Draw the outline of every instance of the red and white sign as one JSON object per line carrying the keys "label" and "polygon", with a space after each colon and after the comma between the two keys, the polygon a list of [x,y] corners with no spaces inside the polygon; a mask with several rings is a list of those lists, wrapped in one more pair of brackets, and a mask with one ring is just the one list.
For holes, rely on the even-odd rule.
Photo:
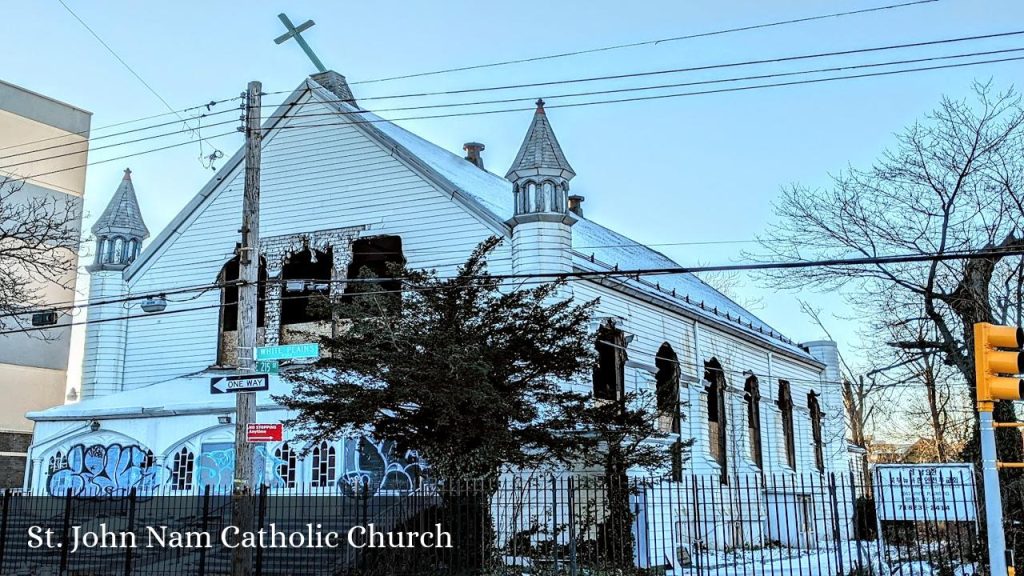
{"label": "red and white sign", "polygon": [[274,424],[258,423],[248,423],[246,433],[246,441],[250,443],[273,442],[283,441],[283,424],[279,423]]}

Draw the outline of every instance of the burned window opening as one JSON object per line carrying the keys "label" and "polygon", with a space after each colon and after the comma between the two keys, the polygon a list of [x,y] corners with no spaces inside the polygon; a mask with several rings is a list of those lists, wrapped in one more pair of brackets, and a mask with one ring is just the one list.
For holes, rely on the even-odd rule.
{"label": "burned window opening", "polygon": [[282,266],[281,277],[282,284],[280,308],[280,321],[282,326],[320,321],[330,317],[324,300],[329,296],[333,265],[333,252],[329,247],[325,253],[308,248],[290,256],[287,262]]}
{"label": "burned window opening", "polygon": [[657,407],[659,415],[659,422],[666,421],[669,425],[661,429],[673,433],[680,433],[679,391],[680,383],[680,371],[678,357],[669,343],[664,342],[657,351],[655,361],[657,371],[655,375]]}
{"label": "burned window opening", "polygon": [[746,381],[744,388],[745,395],[745,399],[747,403],[747,422],[750,444],[750,457],[757,467],[762,467],[763,463],[761,431],[760,402],[761,398],[759,388],[759,380],[754,376],[750,376]]}
{"label": "burned window opening", "polygon": [[598,328],[595,346],[597,351],[598,361],[594,371],[593,379],[594,397],[602,400],[620,401],[625,399],[625,366],[627,358],[626,349],[626,340],[624,332],[615,327],[614,322],[610,321]]}
{"label": "burned window opening", "polygon": [[786,462],[789,467],[795,470],[796,466],[796,458],[795,439],[793,415],[793,404],[790,385],[787,381],[780,380],[777,404],[781,414],[783,436]]}
{"label": "burned window opening", "polygon": [[822,432],[822,423],[824,415],[821,409],[817,394],[813,391],[808,394],[808,407],[810,414],[814,447],[815,463],[816,467],[820,472],[824,472],[825,467],[824,458],[824,450]]}
{"label": "burned window opening", "polygon": [[713,358],[705,363],[705,369],[704,380],[709,383],[706,387],[707,401],[709,452],[712,457],[721,467],[721,483],[726,484],[728,479],[727,438],[726,397],[726,382],[723,369],[717,359]]}
{"label": "burned window opening", "polygon": [[[237,331],[239,287],[235,284],[227,285],[239,281],[240,267],[239,260],[237,256],[225,264],[220,273],[218,281],[222,286],[221,329],[224,333]],[[265,314],[266,304],[265,300],[267,275],[266,265],[265,261],[261,259],[258,281],[257,314],[257,327],[263,327],[265,322]]]}
{"label": "burned window opening", "polygon": [[373,293],[380,292],[397,302],[401,301],[402,281],[394,278],[396,268],[404,267],[405,261],[402,248],[402,239],[398,236],[377,236],[354,240],[351,245],[352,259],[347,270],[347,280],[374,278],[380,278],[380,281],[369,283],[348,283],[344,291],[343,302],[351,302],[355,294],[368,292]]}

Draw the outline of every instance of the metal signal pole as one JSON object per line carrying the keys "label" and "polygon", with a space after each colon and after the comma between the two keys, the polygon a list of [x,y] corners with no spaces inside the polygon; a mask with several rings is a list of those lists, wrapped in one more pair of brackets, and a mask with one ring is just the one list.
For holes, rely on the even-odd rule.
{"label": "metal signal pole", "polygon": [[[242,209],[241,245],[239,251],[238,319],[237,330],[239,372],[255,372],[255,350],[257,342],[257,314],[259,270],[260,266],[259,239],[260,169],[261,157],[261,82],[253,81],[248,84],[245,109],[245,173]],[[256,392],[238,392],[236,396],[235,448],[233,498],[233,512],[236,525],[242,534],[253,530],[254,447],[246,439],[248,424],[255,422]],[[239,546],[232,550],[231,576],[251,576],[253,567],[252,550]]]}

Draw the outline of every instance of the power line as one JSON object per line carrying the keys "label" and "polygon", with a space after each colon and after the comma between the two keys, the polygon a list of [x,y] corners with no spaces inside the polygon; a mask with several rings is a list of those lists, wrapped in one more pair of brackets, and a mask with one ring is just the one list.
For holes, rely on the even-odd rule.
{"label": "power line", "polygon": [[443,95],[454,95],[470,93],[540,87],[556,85],[634,78],[748,66],[781,63],[813,59],[860,54],[919,47],[932,46],[1024,35],[1024,30],[900,44],[790,56],[688,67],[629,73],[527,83],[498,85],[494,86],[414,93],[387,96],[361,97],[360,101],[419,97]]}
{"label": "power line", "polygon": [[[544,96],[550,99],[566,98],[663,89],[679,87],[767,79],[792,76],[915,63],[1020,52],[1023,48],[1006,49],[880,62],[848,65],[816,69],[667,84],[559,94]],[[536,84],[525,84],[464,90],[460,92],[484,91],[566,83],[587,82],[595,80],[680,72],[774,62],[785,60],[813,58],[831,55],[837,53],[826,53],[789,57],[778,59],[722,64],[700,67],[637,73],[632,75],[625,75],[554,81]],[[533,97],[454,103],[444,103],[377,109],[375,113],[459,107],[533,101]],[[1020,35],[1024,31],[1000,34],[949,39],[931,42],[851,50],[842,53],[868,52],[934,43],[946,43],[1005,35]],[[191,128],[178,130],[94,148],[92,150],[104,149],[184,133],[194,133]],[[363,110],[297,114],[284,118],[298,118],[361,114]],[[0,160],[82,143],[75,142],[0,156]],[[19,162],[2,167],[7,168],[82,153],[77,151]],[[94,138],[89,140],[97,140],[177,123],[169,122]],[[457,91],[400,95],[382,98],[399,98],[437,94],[451,94]],[[232,109],[197,116],[196,119],[232,112]],[[207,128],[234,123],[228,121],[209,124]],[[966,64],[971,65],[993,62],[993,60]],[[550,105],[554,109],[560,105]],[[336,100],[323,102],[342,102]]]}
{"label": "power line", "polygon": [[[149,91],[160,100],[169,111],[175,114],[182,122],[186,122],[184,118],[147,82],[115,51],[81,18],[66,4],[64,0],[57,0],[66,10],[70,14],[126,69]],[[200,152],[202,155],[202,142],[200,139]],[[216,152],[220,151],[213,147]]]}
{"label": "power line", "polygon": [[[705,95],[801,85],[929,71],[1024,60],[1024,57],[1007,58],[887,71],[840,76],[709,90],[573,103],[549,105],[547,109],[571,108],[600,105]],[[303,129],[351,124],[370,124],[386,122],[392,123],[401,121],[475,116],[528,111],[534,111],[533,107],[502,109],[406,117],[391,119],[369,119],[349,120],[338,122],[271,127],[265,130]],[[233,131],[209,137],[199,137],[192,141],[179,143],[112,158],[54,170],[33,175],[11,179],[11,181],[20,181],[72,170],[88,166],[122,159],[190,144],[196,141],[210,140],[237,133]],[[340,111],[329,115],[346,116],[359,116],[366,111]]]}
{"label": "power line", "polygon": [[[807,261],[776,262],[679,267],[623,269],[553,273],[531,273],[489,274],[465,277],[470,280],[488,280],[498,282],[509,280],[531,280],[541,285],[547,280],[575,280],[607,278],[638,279],[642,276],[747,270],[792,269],[816,267],[849,266],[976,259],[997,256],[1024,256],[1024,248],[1016,249],[988,249],[926,254],[908,254],[872,257]],[[413,279],[408,277],[388,277],[382,278],[324,279],[309,278],[267,279],[264,284],[285,284],[290,281],[295,282],[326,284],[377,284],[388,281],[407,281]],[[364,296],[392,294],[425,290],[465,289],[462,285],[428,287],[408,286],[391,290],[381,290],[359,293]],[[113,304],[148,298],[175,292],[167,291],[153,291],[145,294],[128,295],[124,298],[79,304],[67,308],[81,308],[101,304]],[[177,289],[178,293],[223,287],[240,286],[245,283],[238,281]],[[36,312],[46,312],[55,310],[51,307],[22,311],[17,314],[26,315]],[[460,278],[459,276],[435,277],[438,281],[448,281]],[[4,335],[33,329],[0,332]],[[688,302],[697,306],[696,300],[690,301],[688,296],[684,295]]]}
{"label": "power line", "polygon": [[737,32],[768,28],[831,18],[835,18],[931,3],[938,0],[920,0],[916,1],[858,10],[820,15],[706,32],[595,48],[546,55],[452,68],[352,82],[351,84],[361,84],[376,83],[456,72],[508,65],[541,61],[628,48],[720,35]]}

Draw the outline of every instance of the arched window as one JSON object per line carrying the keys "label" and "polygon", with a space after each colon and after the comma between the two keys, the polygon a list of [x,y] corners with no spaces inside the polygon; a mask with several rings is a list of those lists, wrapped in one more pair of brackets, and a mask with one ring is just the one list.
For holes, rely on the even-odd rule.
{"label": "arched window", "polygon": [[48,474],[52,475],[55,472],[67,468],[67,457],[62,451],[58,450],[53,456],[51,456],[48,462]]}
{"label": "arched window", "polygon": [[535,191],[534,198],[535,206],[533,211],[540,212],[546,211],[547,207],[547,202],[545,196],[545,191],[544,186],[531,184]]}
{"label": "arched window", "polygon": [[536,205],[537,187],[535,183],[529,180],[525,185],[525,212],[531,212],[535,211]]}
{"label": "arched window", "polygon": [[120,237],[116,237],[114,241],[113,252],[113,258],[110,262],[116,263],[120,263],[123,261],[124,239]]}
{"label": "arched window", "polygon": [[314,487],[328,487],[334,484],[336,473],[336,451],[334,446],[325,441],[323,441],[312,450],[312,474],[311,485]]}
{"label": "arched window", "polygon": [[717,359],[713,358],[705,363],[705,369],[704,380],[708,382],[706,387],[709,449],[710,456],[721,466],[721,480],[724,485],[728,480],[727,437],[726,382],[723,369]]}
{"label": "arched window", "polygon": [[293,488],[296,486],[296,478],[297,456],[287,441],[275,450],[275,456],[276,460],[274,484],[278,487]]}
{"label": "arched window", "polygon": [[137,242],[135,239],[131,239],[127,244],[126,251],[125,262],[129,263],[133,262],[137,255]]}
{"label": "arched window", "polygon": [[187,491],[191,490],[193,486],[194,464],[194,454],[185,447],[173,455],[170,473],[170,489],[176,491]]}
{"label": "arched window", "polygon": [[113,240],[109,238],[103,238],[103,243],[102,262],[107,263],[111,263],[113,258]]}
{"label": "arched window", "polygon": [[558,211],[558,205],[556,198],[555,185],[550,181],[544,181],[542,185],[544,202],[550,211]]}
{"label": "arched window", "polygon": [[[222,287],[221,327],[222,331],[231,332],[237,330],[238,308],[238,285],[231,285]],[[265,262],[261,261],[258,284],[257,321],[257,327],[263,327],[265,319],[265,292],[267,275]],[[239,278],[239,259],[235,257],[224,265],[218,279],[219,283],[226,284],[237,282]]]}
{"label": "arched window", "polygon": [[824,415],[821,409],[817,394],[812,391],[808,394],[808,407],[810,414],[814,447],[815,463],[816,467],[820,472],[824,472],[825,465],[824,460],[824,452],[822,430],[822,423]]}
{"label": "arched window", "polygon": [[106,260],[108,249],[108,242],[106,238],[99,238],[97,248],[97,256],[96,261],[100,263],[105,262]]}
{"label": "arched window", "polygon": [[753,462],[759,467],[763,466],[761,431],[760,402],[759,382],[755,376],[751,376],[745,381],[744,392],[744,396],[747,403],[747,422],[750,445],[750,456]]}
{"label": "arched window", "polygon": [[793,415],[793,402],[791,393],[790,384],[786,381],[780,379],[777,405],[781,414],[783,438],[786,462],[790,468],[796,469],[796,460],[795,439]]}
{"label": "arched window", "polygon": [[655,363],[657,370],[655,377],[656,381],[656,395],[659,418],[659,423],[666,422],[668,426],[660,425],[661,430],[678,434],[680,430],[679,397],[679,391],[680,371],[678,357],[669,343],[665,342],[661,345],[656,354]]}
{"label": "arched window", "polygon": [[626,349],[626,340],[623,331],[615,327],[614,321],[609,320],[598,329],[595,347],[597,351],[598,362],[593,375],[594,397],[600,399],[616,401],[625,400],[625,382],[624,371],[627,358]]}

